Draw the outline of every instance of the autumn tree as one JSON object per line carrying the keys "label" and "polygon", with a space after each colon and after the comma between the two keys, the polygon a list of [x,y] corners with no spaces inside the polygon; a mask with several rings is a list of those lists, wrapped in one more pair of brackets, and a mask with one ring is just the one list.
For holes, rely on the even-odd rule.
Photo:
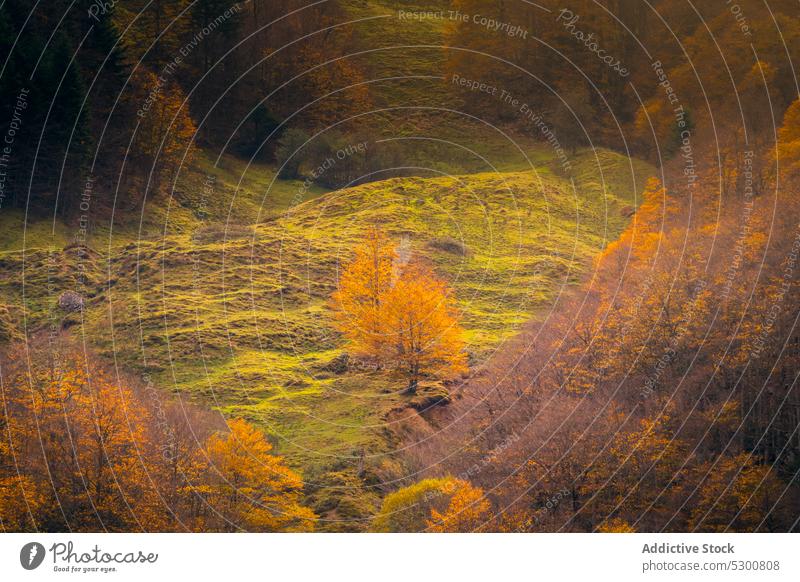
{"label": "autumn tree", "polygon": [[[14,528],[25,529],[32,526],[48,531],[74,530],[79,531],[133,531],[145,529],[159,530],[167,528],[167,512],[160,499],[157,485],[161,478],[155,441],[149,437],[149,413],[129,388],[113,381],[103,369],[78,354],[70,354],[70,360],[62,366],[36,366],[29,373],[13,377],[12,382],[4,386],[4,398],[9,414],[6,418],[6,454],[16,459],[15,476],[10,477],[12,500],[0,499],[0,516]],[[26,507],[29,514],[24,520],[18,511],[8,511],[15,506]]]}
{"label": "autumn tree", "polygon": [[457,312],[452,302],[452,292],[445,282],[435,276],[431,270],[421,263],[413,263],[405,267],[395,282],[381,299],[381,324],[383,332],[381,350],[382,357],[408,379],[408,392],[413,393],[422,377],[429,375],[446,379],[454,378],[467,371],[466,356],[464,351],[463,332],[457,320]]}
{"label": "autumn tree", "polygon": [[192,159],[194,151],[193,140],[197,130],[189,111],[189,106],[179,85],[166,74],[159,76],[145,69],[141,69],[131,77],[131,89],[127,95],[129,109],[138,119],[132,156],[137,175],[149,184],[149,191],[158,192],[164,182],[174,178],[182,165],[189,163]]}
{"label": "autumn tree", "polygon": [[225,531],[246,530],[266,532],[287,531],[308,531],[313,529],[314,513],[300,504],[303,483],[299,475],[286,466],[282,458],[271,454],[272,447],[261,432],[241,418],[228,422],[230,432],[213,434],[198,453],[195,469],[196,479],[189,489],[205,501],[208,508],[204,522],[204,529],[210,528]]}
{"label": "autumn tree", "polygon": [[390,240],[382,233],[376,229],[371,229],[367,233],[363,242],[355,250],[354,256],[339,277],[338,287],[332,296],[332,303],[338,328],[349,342],[355,354],[361,357],[376,357],[383,343],[381,317],[383,298],[391,287],[394,267],[397,260],[397,253]]}
{"label": "autumn tree", "polygon": [[387,495],[373,525],[373,530],[380,532],[417,532],[421,531],[442,532],[466,532],[475,531],[488,519],[490,504],[482,490],[473,486],[465,480],[448,477],[424,479]]}
{"label": "autumn tree", "polygon": [[46,494],[41,489],[39,484],[33,477],[19,472],[17,461],[8,438],[8,423],[2,419],[0,425],[3,429],[0,444],[0,530],[7,532],[16,531],[28,531],[37,529],[40,525],[38,518],[48,500]]}
{"label": "autumn tree", "polygon": [[373,229],[355,252],[355,256],[342,273],[337,291],[332,295],[332,305],[337,326],[349,341],[356,355],[374,359],[401,374],[408,382],[408,393],[414,393],[422,377],[431,376],[444,379],[453,378],[467,371],[462,329],[459,324],[451,289],[429,267],[418,261],[402,264],[397,252],[386,236]]}
{"label": "autumn tree", "polygon": [[439,533],[450,533],[454,532],[467,533],[479,530],[486,522],[490,514],[491,504],[482,490],[465,481],[455,479],[453,483],[454,491],[445,510],[441,512],[435,508],[431,508],[431,515],[427,522],[429,531]]}
{"label": "autumn tree", "polygon": [[776,476],[772,467],[757,464],[753,455],[741,454],[733,457],[722,456],[714,462],[703,467],[704,480],[699,493],[699,500],[693,509],[688,527],[693,531],[723,532],[732,531],[774,531],[771,526],[777,519],[770,514],[775,511],[786,487]]}
{"label": "autumn tree", "polygon": [[260,531],[302,531],[311,529],[315,515],[299,503],[303,484],[299,476],[285,465],[282,458],[270,454],[271,446],[256,428],[242,420],[231,421],[228,431],[217,430],[216,417],[186,404],[175,405],[153,385],[143,391],[134,384],[112,375],[91,356],[71,348],[41,346],[31,341],[26,359],[19,357],[21,348],[11,348],[12,358],[3,360],[0,396],[0,531],[229,531],[236,528]]}

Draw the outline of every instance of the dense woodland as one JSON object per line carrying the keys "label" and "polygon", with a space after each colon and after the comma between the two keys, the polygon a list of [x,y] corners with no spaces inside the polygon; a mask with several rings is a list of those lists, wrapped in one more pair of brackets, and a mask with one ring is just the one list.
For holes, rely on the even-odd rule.
{"label": "dense woodland", "polygon": [[[441,421],[444,435],[418,445],[419,467],[428,468],[455,446],[464,447],[447,470],[491,491],[502,513],[484,512],[464,527],[522,531],[782,531],[797,528],[798,418],[797,359],[797,285],[792,279],[800,247],[795,195],[771,191],[770,201],[748,203],[740,193],[731,208],[720,209],[719,202],[692,195],[690,206],[672,202],[660,181],[652,179],[631,227],[597,259],[596,276],[555,308],[544,323],[532,325],[511,346],[464,388],[464,398],[451,406]],[[710,189],[719,178],[714,172],[700,184]],[[798,183],[787,171],[783,188]],[[784,126],[780,134],[788,138],[794,129]]]}
{"label": "dense woodland", "polygon": [[[800,526],[800,331],[797,326],[800,301],[800,87],[796,75],[800,44],[800,13],[794,0],[742,0],[734,13],[726,2],[610,0],[530,3],[510,0],[453,0],[414,8],[487,15],[527,30],[526,42],[467,20],[447,20],[443,46],[400,49],[409,56],[443,63],[437,83],[450,107],[570,155],[600,147],[655,164],[657,174],[642,184],[627,227],[596,256],[587,272],[481,363],[468,358],[452,286],[431,261],[405,261],[402,242],[386,234],[388,225],[372,224],[341,266],[336,290],[325,289],[331,329],[347,348],[350,365],[383,372],[410,399],[424,383],[437,379],[449,392],[388,427],[398,469],[388,478],[364,468],[364,455],[311,483],[253,422],[212,412],[213,403],[184,398],[101,355],[67,327],[5,325],[14,307],[2,304],[2,414],[0,418],[0,528],[6,531],[301,531],[337,529],[325,520],[356,514],[345,530],[462,532],[471,531],[796,531]],[[87,195],[93,199],[90,223],[137,224],[145,202],[167,205],[193,158],[208,151],[275,167],[278,175],[332,189],[416,173],[404,150],[385,147],[372,157],[351,156],[332,171],[309,176],[308,169],[362,135],[383,135],[399,124],[390,114],[352,122],[360,112],[397,105],[367,81],[377,75],[374,50],[402,44],[390,37],[366,40],[347,24],[362,4],[351,2],[185,0],[51,1],[45,11],[20,0],[6,0],[0,8],[0,133],[12,136],[13,155],[3,157],[2,211],[13,209],[67,224],[79,224]],[[466,76],[537,105],[550,135],[499,98],[457,87],[452,76]],[[369,491],[369,509],[330,500],[326,487]],[[470,252],[447,240],[457,256]]]}

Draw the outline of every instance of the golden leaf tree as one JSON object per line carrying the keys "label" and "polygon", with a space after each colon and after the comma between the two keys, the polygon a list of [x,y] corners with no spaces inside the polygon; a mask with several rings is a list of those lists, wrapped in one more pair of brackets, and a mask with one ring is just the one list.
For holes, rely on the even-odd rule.
{"label": "golden leaf tree", "polygon": [[800,168],[800,98],[792,103],[784,115],[783,126],[779,129],[777,148],[777,154],[782,170],[788,175],[797,173]]}
{"label": "golden leaf tree", "polygon": [[149,182],[151,191],[158,192],[163,184],[175,178],[181,167],[190,163],[195,154],[194,141],[196,127],[190,114],[188,102],[180,86],[167,75],[158,76],[146,69],[141,69],[131,76],[131,88],[127,95],[131,109],[137,114],[138,123],[132,155],[135,171]]}
{"label": "golden leaf tree", "polygon": [[[0,389],[3,412],[0,416],[0,531],[230,531],[235,528],[259,531],[298,531],[312,529],[316,516],[300,503],[303,484],[299,475],[286,466],[282,458],[271,454],[271,447],[262,433],[242,419],[230,422],[228,431],[220,432],[215,417],[189,407],[175,408],[152,388],[142,389],[108,372],[90,356],[67,345],[57,358],[50,353],[51,345],[34,343],[11,350],[12,359],[1,359],[5,373]],[[18,357],[27,351],[29,359]]]}
{"label": "golden leaf tree", "polygon": [[331,298],[337,326],[349,341],[353,350],[358,356],[373,359],[401,374],[408,382],[408,393],[414,393],[420,380],[425,377],[452,379],[467,371],[466,355],[464,351],[463,331],[459,324],[452,291],[428,266],[418,261],[402,264],[394,247],[385,235],[372,229],[355,252],[355,256],[342,273],[337,290]]}
{"label": "golden leaf tree", "polygon": [[198,452],[196,471],[197,479],[191,489],[205,501],[210,510],[204,530],[210,526],[216,530],[231,531],[241,529],[266,532],[287,531],[311,531],[316,517],[313,512],[300,504],[303,483],[299,475],[286,466],[282,458],[271,454],[272,447],[260,431],[243,419],[235,419],[228,423],[231,432],[214,434],[208,439],[203,450]]}
{"label": "golden leaf tree", "polygon": [[400,489],[386,496],[372,526],[374,532],[470,532],[479,530],[490,518],[491,504],[482,490],[461,479],[448,476],[426,479]]}
{"label": "golden leaf tree", "polygon": [[429,531],[436,533],[447,533],[452,532],[467,533],[479,530],[488,520],[491,509],[491,505],[483,490],[474,486],[464,480],[453,480],[454,491],[445,510],[441,512],[435,508],[431,508],[431,516],[427,523]]}
{"label": "golden leaf tree", "polygon": [[[30,529],[88,531],[132,531],[146,529],[163,529],[167,527],[167,512],[159,496],[158,485],[162,479],[157,448],[148,435],[148,411],[129,388],[116,382],[100,367],[76,354],[71,354],[73,360],[62,368],[34,368],[30,374],[13,377],[3,392],[4,402],[13,415],[9,415],[4,435],[8,440],[0,449],[0,463],[9,456],[16,461],[9,485],[0,496],[0,519],[13,529]],[[24,516],[18,509],[25,507]]]}

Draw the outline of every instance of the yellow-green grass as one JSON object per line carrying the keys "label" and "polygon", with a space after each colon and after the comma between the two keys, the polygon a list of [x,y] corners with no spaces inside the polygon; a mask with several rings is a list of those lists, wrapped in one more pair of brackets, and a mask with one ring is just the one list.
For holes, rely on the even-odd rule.
{"label": "yellow-green grass", "polygon": [[[447,31],[456,24],[448,15],[453,3],[442,0],[405,2],[346,0],[343,4],[350,23],[346,28],[352,38],[348,46],[349,57],[362,68],[372,102],[371,111],[349,121],[342,120],[332,131],[370,136],[369,149],[379,151],[381,138],[389,140],[402,151],[403,164],[446,174],[531,170],[531,164],[541,167],[554,158],[554,153],[550,147],[537,141],[540,131],[525,121],[524,115],[501,102],[499,96],[485,96],[487,111],[505,110],[504,123],[498,125],[478,113],[464,111],[463,100],[468,90],[453,84],[445,64],[455,49],[448,48]],[[418,18],[408,16],[415,13],[430,15]],[[538,103],[529,103],[535,110]],[[471,76],[466,70],[462,76]]]}
{"label": "yellow-green grass", "polygon": [[402,14],[447,11],[451,3],[441,0],[431,0],[424,2],[397,3],[388,1],[364,2],[357,0],[346,0],[343,4],[348,18],[352,23],[349,27],[353,41],[352,58],[362,66],[368,79],[386,79],[370,85],[370,92],[378,106],[403,104],[410,105],[440,105],[447,101],[452,101],[445,84],[440,81],[447,56],[444,46],[446,29],[451,24],[447,18],[411,18]]}
{"label": "yellow-green grass", "polygon": [[[293,205],[326,193],[328,189],[312,184],[305,186],[302,180],[275,180],[275,167],[260,162],[250,163],[230,155],[219,156],[199,148],[192,161],[182,169],[174,185],[170,184],[166,193],[146,200],[143,213],[140,206],[130,209],[123,198],[115,210],[113,223],[109,219],[92,220],[86,238],[81,231],[75,217],[67,224],[59,217],[26,214],[23,209],[3,208],[0,212],[0,251],[59,249],[80,240],[102,253],[107,246],[119,247],[141,239],[161,238],[164,234],[202,232],[204,228],[212,228],[216,231],[232,230],[277,216]],[[89,207],[88,216],[109,215],[109,201],[104,200],[101,208]]]}
{"label": "yellow-green grass", "polygon": [[[573,192],[571,184],[547,172],[488,173],[436,178],[398,178],[329,193],[261,223],[229,231],[208,227],[206,235],[173,227],[168,216],[164,236],[132,242],[83,259],[75,249],[65,252],[29,251],[26,258],[26,305],[31,324],[41,323],[56,301],[53,292],[76,287],[90,297],[85,331],[103,353],[117,352],[117,360],[131,369],[146,370],[166,386],[262,424],[282,442],[279,449],[304,462],[325,462],[315,451],[348,454],[356,444],[372,443],[375,433],[363,424],[380,425],[383,412],[399,403],[400,382],[381,373],[365,372],[337,375],[323,369],[346,346],[332,329],[326,301],[335,287],[337,273],[366,229],[377,225],[416,256],[428,258],[455,289],[473,365],[481,362],[533,314],[551,301],[562,285],[577,282],[591,257],[624,227],[623,207],[635,204],[633,184],[622,184],[630,173],[627,159],[603,151],[604,173],[616,189],[604,193],[595,172],[584,170],[585,178]],[[21,300],[18,278],[4,277],[3,291],[7,301]],[[0,258],[7,273],[22,266],[20,253],[6,252]],[[314,441],[314,447],[295,447],[299,430]],[[649,168],[636,164],[639,184]],[[586,153],[577,168],[596,163]]]}

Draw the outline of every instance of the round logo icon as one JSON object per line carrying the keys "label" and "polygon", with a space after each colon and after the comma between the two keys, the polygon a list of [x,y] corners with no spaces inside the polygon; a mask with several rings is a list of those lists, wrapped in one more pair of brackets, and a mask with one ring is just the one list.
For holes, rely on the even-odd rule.
{"label": "round logo icon", "polygon": [[20,562],[23,568],[27,570],[33,570],[40,566],[45,557],[45,549],[43,545],[37,542],[30,542],[23,546],[20,552]]}

